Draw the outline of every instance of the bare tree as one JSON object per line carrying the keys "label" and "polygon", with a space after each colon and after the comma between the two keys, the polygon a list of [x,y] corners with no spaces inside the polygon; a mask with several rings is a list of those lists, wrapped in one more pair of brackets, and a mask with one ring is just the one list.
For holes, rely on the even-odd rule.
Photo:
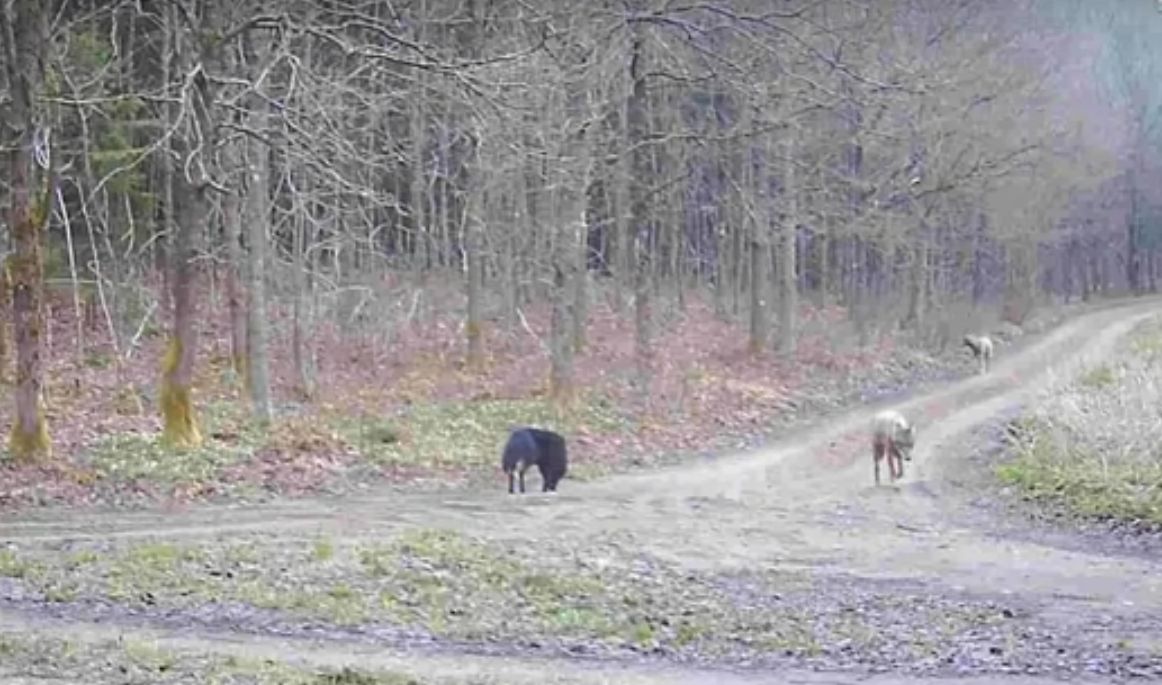
{"label": "bare tree", "polygon": [[272,140],[267,99],[263,93],[270,57],[270,41],[264,29],[245,32],[243,41],[251,88],[255,89],[247,108],[247,127],[261,137],[252,137],[248,140],[246,158],[246,200],[244,213],[247,229],[247,260],[246,279],[248,300],[246,309],[247,381],[254,416],[262,423],[270,422],[272,416],[272,407],[268,353],[268,315],[266,293],[266,257],[270,219],[270,166],[271,152],[266,141]]}
{"label": "bare tree", "polygon": [[[168,347],[163,360],[160,396],[164,440],[174,447],[198,447],[203,441],[191,396],[197,348],[197,313],[195,257],[198,239],[208,234],[214,166],[214,146],[216,138],[214,103],[216,90],[206,69],[219,65],[219,39],[196,27],[215,25],[214,2],[195,0],[175,5],[169,29],[176,33],[173,58],[177,67],[175,75],[181,79],[181,135],[176,142],[178,155],[175,163],[175,232],[171,256],[172,326]],[[189,35],[179,32],[179,24],[198,40],[192,43]]]}
{"label": "bare tree", "polygon": [[796,181],[795,166],[796,162],[794,138],[794,134],[789,131],[784,141],[784,169],[783,189],[785,211],[782,220],[781,242],[779,246],[781,259],[779,271],[780,293],[780,324],[779,351],[789,356],[795,352],[798,333],[797,326],[798,293],[797,252],[799,212],[797,199],[799,191]]}
{"label": "bare tree", "polygon": [[[635,352],[637,362],[639,391],[647,396],[651,373],[653,354],[651,341],[653,324],[651,302],[652,270],[651,239],[655,227],[651,217],[648,193],[652,177],[649,151],[646,140],[649,133],[646,54],[645,24],[631,16],[629,73],[630,89],[626,104],[626,147],[630,152],[630,176],[628,186],[629,225],[634,283]],[[640,2],[632,5],[635,11],[639,11]]]}
{"label": "bare tree", "polygon": [[[13,250],[6,266],[12,300],[13,328],[16,349],[15,422],[10,433],[9,450],[15,460],[32,461],[51,458],[52,446],[44,410],[44,368],[42,335],[44,331],[43,293],[44,287],[42,244],[53,199],[54,181],[51,169],[51,135],[38,102],[42,94],[48,45],[47,12],[44,3],[33,0],[16,0],[0,6],[0,36],[5,47],[3,56],[11,101],[4,140],[10,141],[9,165],[9,223]],[[38,197],[36,166],[45,168]]]}

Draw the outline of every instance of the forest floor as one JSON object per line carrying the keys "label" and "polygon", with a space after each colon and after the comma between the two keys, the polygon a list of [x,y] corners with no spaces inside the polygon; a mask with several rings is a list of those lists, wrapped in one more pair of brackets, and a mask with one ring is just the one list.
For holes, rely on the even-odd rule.
{"label": "forest floor", "polygon": [[[304,497],[258,502],[214,501],[161,509],[96,508],[46,496],[49,507],[13,509],[0,521],[0,678],[20,683],[229,682],[374,683],[914,683],[930,681],[1038,683],[1058,678],[1162,678],[1162,563],[1148,532],[1071,531],[1058,524],[1032,522],[1013,493],[991,485],[997,461],[998,428],[1060,380],[1120,353],[1121,340],[1160,311],[1157,297],[1095,308],[1002,351],[990,374],[948,382],[933,376],[923,388],[800,423],[758,449],[668,462],[604,477],[566,480],[556,495],[508,496],[494,476],[485,487],[409,488],[379,484]],[[918,423],[919,443],[903,482],[873,486],[866,426],[881,406],[897,406]],[[582,467],[596,443],[587,434],[576,447]],[[486,457],[495,469],[500,438]]]}
{"label": "forest floor", "polygon": [[[499,484],[498,454],[511,424],[539,425],[557,430],[570,438],[570,480],[586,480],[762,445],[771,439],[854,406],[883,402],[975,373],[975,364],[953,330],[988,329],[1004,350],[1014,350],[1068,316],[1093,307],[1083,304],[1045,309],[1019,327],[1006,324],[988,327],[971,311],[943,313],[954,325],[942,333],[943,346],[888,330],[858,331],[841,308],[804,306],[799,316],[800,340],[795,356],[751,355],[741,327],[693,296],[682,311],[672,306],[660,309],[649,388],[639,388],[632,319],[599,300],[590,310],[586,348],[575,360],[578,407],[560,416],[546,403],[548,311],[533,308],[505,330],[488,330],[483,368],[464,368],[462,335],[455,310],[399,319],[399,312],[375,311],[393,323],[353,322],[336,314],[313,327],[319,382],[311,400],[298,402],[287,312],[272,307],[271,372],[277,415],[269,431],[254,426],[231,362],[229,334],[215,319],[203,322],[195,379],[196,414],[206,439],[202,448],[175,453],[160,446],[156,389],[165,343],[162,324],[152,314],[132,323],[117,346],[100,327],[77,326],[68,297],[57,296],[51,309],[46,397],[55,458],[47,465],[13,465],[0,450],[0,510],[63,505],[132,507],[179,506],[199,502],[256,502],[288,496],[349,494],[387,483],[408,491],[491,488]],[[11,403],[0,403],[0,425],[11,425]],[[404,294],[382,296],[406,305]]]}

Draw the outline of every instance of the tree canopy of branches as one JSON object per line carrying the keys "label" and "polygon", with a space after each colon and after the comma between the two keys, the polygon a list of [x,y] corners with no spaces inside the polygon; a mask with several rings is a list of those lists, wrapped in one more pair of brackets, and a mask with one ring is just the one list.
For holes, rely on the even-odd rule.
{"label": "tree canopy of branches", "polygon": [[[4,304],[12,307],[18,408],[12,452],[31,455],[49,449],[38,359],[45,279],[68,279],[77,311],[95,302],[119,360],[131,355],[157,308],[169,314],[171,331],[158,394],[167,439],[180,446],[202,440],[190,392],[196,376],[198,328],[216,320],[231,328],[231,368],[259,418],[273,415],[268,351],[285,332],[300,394],[309,399],[316,385],[312,333],[322,325],[366,331],[398,309],[414,320],[436,306],[461,313],[467,365],[486,365],[490,332],[502,326],[519,331],[529,306],[551,307],[551,394],[565,406],[574,396],[572,356],[584,353],[590,302],[605,296],[623,316],[632,301],[640,386],[648,393],[655,336],[672,306],[705,291],[722,317],[745,319],[752,352],[794,354],[802,305],[841,306],[862,331],[906,329],[938,345],[963,332],[966,308],[993,309],[1016,323],[1045,300],[1155,287],[1162,232],[1160,59],[1150,37],[1162,23],[1149,0],[1121,3],[959,0],[663,2],[528,3],[517,0],[153,1],[123,2],[4,2],[1,109],[8,163],[0,187],[9,241]],[[293,308],[292,331],[269,331],[267,309]],[[228,296],[224,314],[204,305],[221,278]],[[454,283],[462,297],[435,303],[436,283]],[[386,293],[401,282],[411,289],[402,301]]]}

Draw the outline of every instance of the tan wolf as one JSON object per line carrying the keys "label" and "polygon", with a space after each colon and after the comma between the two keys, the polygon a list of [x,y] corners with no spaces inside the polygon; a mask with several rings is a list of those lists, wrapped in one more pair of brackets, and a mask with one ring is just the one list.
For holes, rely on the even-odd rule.
{"label": "tan wolf", "polygon": [[893,482],[904,475],[903,460],[911,461],[911,452],[914,446],[916,434],[915,427],[897,410],[884,410],[875,415],[873,422],[873,454],[875,481],[876,485],[880,485],[880,462],[887,456],[890,477]]}
{"label": "tan wolf", "polygon": [[987,373],[989,364],[994,354],[994,344],[990,337],[983,335],[979,336],[970,334],[965,336],[963,342],[964,346],[969,348],[980,363],[980,373],[983,374]]}

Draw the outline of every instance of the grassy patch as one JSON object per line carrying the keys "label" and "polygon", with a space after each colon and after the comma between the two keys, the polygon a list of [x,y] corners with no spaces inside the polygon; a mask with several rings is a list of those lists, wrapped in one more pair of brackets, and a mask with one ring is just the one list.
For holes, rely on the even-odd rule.
{"label": "grassy patch", "polygon": [[174,449],[163,444],[156,433],[120,433],[107,436],[93,443],[85,456],[88,464],[100,479],[115,483],[136,482],[173,487],[214,481],[223,468],[249,459],[263,443],[263,435],[251,425],[233,404],[225,402],[210,402],[198,410],[203,432],[207,437],[203,446],[197,449]]}
{"label": "grassy patch", "polygon": [[611,404],[594,396],[583,402],[563,420],[559,420],[548,403],[537,399],[507,400],[483,400],[417,405],[387,418],[348,418],[337,421],[338,429],[366,459],[381,465],[416,467],[437,470],[469,470],[494,469],[509,426],[531,424],[561,431],[568,435],[589,432],[612,432],[622,429],[624,425]]}
{"label": "grassy patch", "polygon": [[349,668],[333,669],[313,669],[267,658],[242,658],[227,655],[201,654],[162,648],[151,642],[128,640],[84,642],[71,641],[52,636],[23,633],[0,633],[0,678],[17,675],[39,679],[90,683],[94,685],[132,683],[204,683],[262,685],[423,685],[436,681],[420,680],[402,674]]}
{"label": "grassy patch", "polygon": [[[555,420],[552,408],[541,400],[488,400],[416,406],[388,417],[339,418],[326,414],[278,418],[266,429],[255,425],[241,407],[229,400],[210,401],[199,411],[206,443],[197,449],[176,450],[162,444],[155,433],[125,432],[104,436],[87,446],[80,469],[70,471],[83,486],[101,496],[130,494],[132,498],[173,496],[182,499],[203,499],[217,497],[261,497],[264,493],[291,494],[337,485],[337,474],[352,482],[376,477],[375,470],[352,469],[362,463],[377,467],[397,467],[404,476],[494,472],[500,447],[510,425],[528,423],[555,427],[570,434],[620,430],[623,426],[609,401],[592,400],[560,422]],[[608,473],[604,465],[584,462],[584,452],[574,451],[569,476],[587,480]]]}
{"label": "grassy patch", "polygon": [[1119,349],[1114,363],[1106,363],[1092,368],[1051,388],[1039,404],[1024,417],[1014,431],[1013,459],[997,468],[999,480],[1017,488],[1028,498],[1057,505],[1076,515],[1162,526],[1162,321],[1150,321],[1136,329]]}
{"label": "grassy patch", "polygon": [[307,491],[330,485],[332,476],[344,470],[351,452],[349,445],[320,417],[279,417],[268,427],[259,426],[234,402],[213,400],[200,411],[205,444],[195,449],[175,449],[164,444],[155,433],[126,432],[107,435],[92,443],[83,456],[82,473],[85,487],[92,487],[101,495],[130,493],[135,497],[173,497],[181,499],[203,499],[215,497],[258,497],[264,492],[282,494]]}
{"label": "grassy patch", "polygon": [[174,450],[163,445],[157,435],[135,434],[130,433],[110,436],[95,444],[89,455],[90,465],[104,478],[121,482],[142,480],[160,484],[173,485],[192,482],[205,482],[212,479],[221,468],[246,457],[248,451],[209,441],[202,448],[190,450]]}
{"label": "grassy patch", "polygon": [[[857,649],[876,649],[884,635],[877,622],[882,615],[909,613],[925,624],[925,634],[893,641],[893,648],[921,655],[932,648],[923,641],[939,638],[946,644],[997,612],[958,600],[945,602],[939,598],[882,596],[845,598],[847,587],[821,593],[828,599],[820,604],[818,581],[780,573],[758,574],[743,579],[696,573],[611,547],[598,550],[527,548],[488,542],[443,530],[414,529],[372,544],[303,540],[298,549],[259,539],[235,544],[172,545],[154,542],[105,543],[78,567],[70,563],[78,551],[13,554],[10,566],[44,569],[17,581],[41,590],[47,587],[79,597],[109,599],[146,611],[181,612],[211,604],[244,605],[282,613],[292,625],[305,618],[339,627],[372,624],[397,627],[409,632],[468,641],[595,643],[630,650],[666,649],[708,655],[732,655],[739,650],[811,656],[824,645],[841,642]],[[936,635],[932,617],[939,617],[942,630]],[[586,560],[601,557],[600,565]]]}

